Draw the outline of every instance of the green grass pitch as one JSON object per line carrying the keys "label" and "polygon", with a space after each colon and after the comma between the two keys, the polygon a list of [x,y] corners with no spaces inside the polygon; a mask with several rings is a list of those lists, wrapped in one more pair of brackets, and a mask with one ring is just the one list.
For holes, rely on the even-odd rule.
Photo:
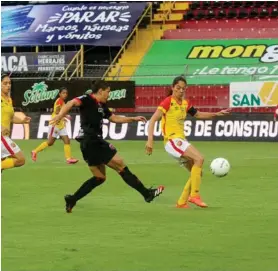
{"label": "green grass pitch", "polygon": [[[175,204],[189,174],[164,152],[162,142],[156,142],[153,156],[149,157],[144,154],[144,142],[118,141],[114,143],[130,168],[147,186],[163,184],[166,188],[162,196],[150,204],[145,203],[137,192],[128,187],[117,174],[108,169],[106,183],[96,189],[88,196],[78,203],[72,214],[65,214],[63,195],[74,192],[84,181],[90,177],[90,173],[82,159],[77,142],[72,142],[72,153],[82,161],[75,165],[64,164],[63,147],[61,142],[39,154],[37,163],[33,163],[30,158],[30,150],[41,142],[36,140],[17,142],[27,156],[27,163],[23,168],[4,171],[2,175],[2,271],[181,271],[278,271],[277,247],[278,243],[278,143],[269,143],[195,142],[194,144],[206,157],[203,180],[201,190],[204,201],[210,205],[208,209],[191,208],[190,210],[176,209]],[[212,176],[209,170],[209,162],[215,157],[225,157],[230,161],[232,168],[228,176],[222,179]]]}

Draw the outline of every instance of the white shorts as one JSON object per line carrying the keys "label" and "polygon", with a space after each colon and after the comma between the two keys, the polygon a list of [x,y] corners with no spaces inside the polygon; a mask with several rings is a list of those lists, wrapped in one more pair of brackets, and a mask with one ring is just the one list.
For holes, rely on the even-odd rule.
{"label": "white shorts", "polygon": [[60,129],[55,126],[49,125],[48,138],[51,136],[54,138],[59,138],[61,136],[66,136],[68,135],[66,127],[65,127],[61,129]]}
{"label": "white shorts", "polygon": [[17,153],[21,151],[18,145],[11,140],[8,136],[1,136],[1,159],[12,156]]}
{"label": "white shorts", "polygon": [[168,140],[165,146],[165,149],[167,153],[176,159],[177,159],[180,164],[181,165],[182,165],[188,161],[185,158],[181,157],[186,150],[191,144],[186,140],[178,138],[174,138],[176,139],[172,139]]}

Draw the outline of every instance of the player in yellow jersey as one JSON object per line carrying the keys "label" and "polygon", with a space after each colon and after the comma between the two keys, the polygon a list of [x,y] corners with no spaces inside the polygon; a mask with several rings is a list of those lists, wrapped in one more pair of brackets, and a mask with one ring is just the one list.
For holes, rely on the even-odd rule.
{"label": "player in yellow jersey", "polygon": [[[71,153],[70,140],[67,133],[66,124],[65,126],[66,119],[64,119],[55,125],[49,125],[48,140],[39,145],[38,147],[31,152],[32,160],[35,161],[37,160],[37,154],[46,148],[53,145],[58,137],[61,137],[64,143],[64,152],[67,164],[74,164],[78,162],[78,160],[74,158],[71,157]],[[61,109],[65,104],[65,100],[67,99],[68,95],[68,90],[64,87],[62,87],[59,92],[59,98],[55,101],[52,116],[53,119],[59,113]],[[71,117],[67,116],[68,120]]]}
{"label": "player in yellow jersey", "polygon": [[201,207],[207,207],[207,204],[202,201],[200,195],[200,189],[202,170],[204,159],[203,155],[193,146],[186,140],[184,133],[184,124],[187,114],[199,119],[211,119],[218,116],[224,116],[229,114],[230,110],[223,110],[217,113],[201,112],[194,108],[190,101],[184,98],[187,84],[185,79],[181,76],[174,79],[172,86],[171,94],[161,103],[149,122],[148,133],[148,140],[146,146],[146,152],[149,156],[153,150],[153,135],[155,122],[160,120],[162,117],[162,132],[163,132],[165,148],[166,152],[179,161],[179,163],[189,170],[191,174],[176,205],[177,208],[188,208],[188,201]]}
{"label": "player in yellow jersey", "polygon": [[11,123],[23,124],[24,123],[29,123],[31,119],[30,117],[25,117],[24,119],[20,119],[15,116],[12,101],[10,97],[11,85],[11,80],[8,75],[4,74],[1,77],[1,170],[9,169],[10,168],[23,166],[25,163],[25,158],[23,153],[15,142],[12,141],[10,137],[11,133]]}

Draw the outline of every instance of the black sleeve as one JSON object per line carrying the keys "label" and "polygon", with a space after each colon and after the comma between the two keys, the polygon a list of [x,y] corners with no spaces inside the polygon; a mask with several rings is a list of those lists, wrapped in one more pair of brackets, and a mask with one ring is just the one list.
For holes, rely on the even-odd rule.
{"label": "black sleeve", "polygon": [[192,106],[187,110],[187,113],[191,115],[191,116],[195,116],[198,111],[197,109]]}
{"label": "black sleeve", "polygon": [[86,106],[88,99],[88,95],[84,95],[80,96],[73,99],[80,101],[78,102],[82,102],[81,103],[80,107],[82,107]]}
{"label": "black sleeve", "polygon": [[109,119],[112,115],[112,113],[109,108],[105,105],[103,107],[104,113],[104,117],[105,119]]}

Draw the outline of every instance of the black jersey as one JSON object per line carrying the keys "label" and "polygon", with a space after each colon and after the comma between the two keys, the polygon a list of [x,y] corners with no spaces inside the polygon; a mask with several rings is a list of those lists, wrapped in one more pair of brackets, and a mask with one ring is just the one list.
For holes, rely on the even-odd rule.
{"label": "black jersey", "polygon": [[76,98],[74,98],[80,102],[81,102],[80,109],[81,134],[84,134],[84,136],[88,136],[93,137],[102,138],[102,131],[103,119],[108,119],[110,118],[112,114],[107,105],[102,103],[98,102],[92,94],[88,94]]}

